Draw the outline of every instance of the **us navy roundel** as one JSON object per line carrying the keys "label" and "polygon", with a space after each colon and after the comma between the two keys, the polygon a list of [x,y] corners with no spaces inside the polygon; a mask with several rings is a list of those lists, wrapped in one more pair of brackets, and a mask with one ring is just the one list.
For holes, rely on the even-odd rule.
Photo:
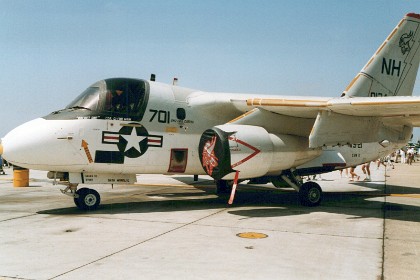
{"label": "us navy roundel", "polygon": [[120,129],[119,134],[119,141],[117,145],[120,152],[124,154],[125,156],[130,158],[134,158],[138,157],[142,155],[147,151],[148,147],[148,134],[147,130],[143,127],[133,127],[125,126]]}
{"label": "us navy roundel", "polygon": [[102,143],[116,145],[118,151],[114,151],[116,149],[111,147],[109,151],[101,150],[97,150],[95,154],[95,163],[106,163],[123,164],[125,157],[132,158],[136,158],[142,156],[147,151],[149,147],[162,147],[163,140],[163,136],[155,135],[149,135],[148,131],[143,126],[136,124],[131,124],[122,127],[118,132],[108,131],[102,131]]}

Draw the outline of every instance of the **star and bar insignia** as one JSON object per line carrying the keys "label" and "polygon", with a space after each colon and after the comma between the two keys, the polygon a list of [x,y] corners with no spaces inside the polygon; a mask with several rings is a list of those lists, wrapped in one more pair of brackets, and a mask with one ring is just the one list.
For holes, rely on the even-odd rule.
{"label": "star and bar insignia", "polygon": [[118,151],[105,151],[97,150],[95,154],[95,163],[106,163],[123,164],[125,157],[132,158],[136,158],[142,156],[146,152],[149,147],[162,147],[163,143],[163,136],[159,135],[149,135],[148,131],[142,126],[123,126],[118,132],[106,131],[102,131],[102,144],[112,144],[117,146]]}

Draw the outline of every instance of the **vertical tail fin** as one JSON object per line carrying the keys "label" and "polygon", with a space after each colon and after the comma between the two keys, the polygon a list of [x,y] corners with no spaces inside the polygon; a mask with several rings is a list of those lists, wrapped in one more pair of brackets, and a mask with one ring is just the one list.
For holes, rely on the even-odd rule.
{"label": "vertical tail fin", "polygon": [[403,18],[364,67],[346,88],[342,95],[345,97],[365,97],[388,96],[411,96],[416,78],[420,59],[420,14],[409,13]]}

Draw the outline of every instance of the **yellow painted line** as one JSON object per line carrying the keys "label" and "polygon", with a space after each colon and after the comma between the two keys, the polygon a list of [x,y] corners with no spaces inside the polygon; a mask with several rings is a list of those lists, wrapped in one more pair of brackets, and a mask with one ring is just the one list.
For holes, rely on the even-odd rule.
{"label": "yellow painted line", "polygon": [[178,133],[178,128],[176,127],[166,127],[165,131],[168,133]]}
{"label": "yellow painted line", "polygon": [[388,41],[393,37],[397,30],[397,29],[396,27],[388,37],[387,39]]}
{"label": "yellow painted line", "polygon": [[368,67],[374,59],[374,57],[372,57],[369,62],[368,62],[364,68],[364,71],[367,67],[368,69]]}
{"label": "yellow painted line", "polygon": [[345,90],[347,92],[354,84],[359,78],[361,76],[360,72],[350,83]]}
{"label": "yellow painted line", "polygon": [[406,19],[402,19],[397,26],[397,28],[399,28],[405,20]]}
{"label": "yellow painted line", "polygon": [[252,232],[243,232],[245,233],[240,233],[236,235],[241,238],[254,239],[259,239],[266,238],[269,236],[267,235],[262,233]]}
{"label": "yellow painted line", "polygon": [[141,124],[131,123],[121,123],[120,125],[124,127],[142,127],[142,126]]}
{"label": "yellow painted line", "polygon": [[378,55],[383,48],[386,44],[388,42],[384,41],[386,42],[382,42],[384,43],[380,46],[375,54],[375,56]]}
{"label": "yellow painted line", "polygon": [[420,194],[391,194],[388,196],[397,197],[403,197],[416,198],[420,198]]}
{"label": "yellow painted line", "polygon": [[255,108],[247,112],[232,120],[227,123],[232,123],[237,121],[253,113],[259,109]]}
{"label": "yellow painted line", "polygon": [[351,102],[351,105],[370,106],[368,105],[399,105],[414,104],[418,104],[420,107],[420,101],[418,100],[413,100],[395,101],[391,101],[385,100],[381,102],[371,101],[355,101]]}
{"label": "yellow painted line", "polygon": [[250,106],[274,106],[305,107],[327,107],[328,105],[327,101],[307,100],[300,100],[278,99],[264,99],[257,98],[253,99],[248,99],[247,101],[247,105]]}
{"label": "yellow painted line", "polygon": [[255,98],[251,99],[247,99],[247,101],[246,101],[248,106],[256,106],[261,105],[261,98]]}

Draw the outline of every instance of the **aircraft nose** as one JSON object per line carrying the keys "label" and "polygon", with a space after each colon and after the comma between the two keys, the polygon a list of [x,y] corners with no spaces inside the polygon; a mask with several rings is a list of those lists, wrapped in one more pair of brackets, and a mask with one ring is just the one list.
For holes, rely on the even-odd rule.
{"label": "aircraft nose", "polygon": [[35,128],[39,126],[40,121],[41,120],[37,119],[26,123],[16,128],[11,131],[2,139],[1,146],[2,157],[11,163],[20,166],[25,167],[25,163],[31,160],[31,154],[37,150],[34,150],[36,144],[36,140],[34,141],[33,137],[35,134]]}
{"label": "aircraft nose", "polygon": [[[2,140],[3,150],[3,158],[15,165],[29,169],[46,170],[54,170],[54,168],[63,168],[71,165],[76,166],[83,166],[86,164],[80,153],[80,144],[75,134],[76,127],[68,124],[70,122],[52,121],[48,121],[42,118],[38,118],[28,122],[12,130]],[[73,137],[61,137],[71,135]]]}

